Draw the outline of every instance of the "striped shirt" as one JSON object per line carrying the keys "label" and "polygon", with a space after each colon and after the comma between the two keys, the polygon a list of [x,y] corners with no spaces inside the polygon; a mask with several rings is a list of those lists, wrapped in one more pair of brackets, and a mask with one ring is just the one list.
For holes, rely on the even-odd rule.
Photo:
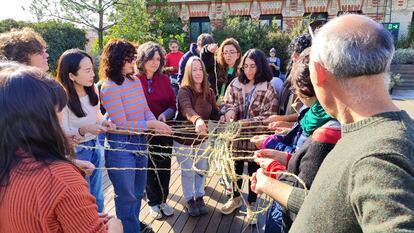
{"label": "striped shirt", "polygon": [[146,121],[151,120],[156,120],[149,108],[140,81],[137,79],[130,80],[126,78],[121,86],[107,79],[103,84],[101,90],[101,101],[109,116],[110,120],[120,128],[132,131],[143,131],[147,129]]}
{"label": "striped shirt", "polygon": [[108,232],[102,218],[99,218],[95,199],[90,193],[86,181],[76,169],[73,165],[66,162],[54,162],[48,165],[37,161],[31,156],[24,157],[10,172],[10,179],[8,185],[0,189],[2,196],[0,203],[0,232],[17,233],[41,232],[50,233],[60,232],[79,233],[99,233]]}

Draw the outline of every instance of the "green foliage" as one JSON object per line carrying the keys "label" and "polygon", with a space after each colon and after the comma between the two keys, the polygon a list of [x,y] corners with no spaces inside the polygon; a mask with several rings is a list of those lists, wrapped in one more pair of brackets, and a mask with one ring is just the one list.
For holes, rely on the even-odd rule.
{"label": "green foliage", "polygon": [[388,85],[388,89],[391,90],[395,87],[398,86],[402,85],[403,81],[401,78],[401,75],[398,73],[391,73],[390,80]]}
{"label": "green foliage", "polygon": [[406,48],[408,49],[397,49],[395,52],[392,62],[392,64],[414,64],[414,49],[410,48]]}
{"label": "green foliage", "polygon": [[49,21],[38,23],[31,23],[20,21],[8,20],[0,21],[1,32],[6,32],[2,29],[9,29],[16,28],[31,27],[41,35],[48,44],[49,62],[50,72],[55,73],[56,68],[56,64],[59,57],[65,50],[73,48],[77,48],[84,49],[87,42],[85,31],[77,28],[72,24],[68,23],[64,23],[53,21]]}
{"label": "green foliage", "polygon": [[408,32],[406,35],[402,35],[398,41],[396,47],[399,48],[414,48],[414,22],[411,22],[409,26],[408,27]]}
{"label": "green foliage", "polygon": [[31,24],[27,22],[23,21],[17,21],[13,19],[6,19],[1,21],[0,22],[0,33],[1,33],[9,31],[14,28],[17,29],[21,29],[21,28],[30,26]]}
{"label": "green foliage", "polygon": [[225,39],[231,37],[235,38],[239,43],[243,53],[252,48],[259,48],[268,55],[270,49],[275,48],[277,52],[277,56],[281,59],[284,65],[281,69],[285,68],[290,56],[288,50],[288,46],[291,40],[302,33],[305,29],[302,22],[294,27],[289,32],[281,31],[276,24],[270,25],[260,25],[260,21],[250,20],[242,20],[238,17],[230,17],[226,16],[224,20],[224,26],[213,30],[212,32],[217,43],[221,43]]}
{"label": "green foliage", "polygon": [[87,42],[86,35],[85,31],[77,28],[71,23],[62,23],[54,21],[48,21],[46,22],[36,23],[34,29],[39,32],[48,44],[48,48],[50,69],[51,72],[54,73],[56,69],[56,64],[59,57],[65,50],[73,48],[77,48],[84,49]]}
{"label": "green foliage", "polygon": [[[160,7],[151,8],[149,14],[144,0],[131,0],[124,4],[122,3],[116,5],[116,9],[112,17],[117,19],[117,24],[110,29],[106,38],[123,38],[141,44],[148,41],[155,41],[161,44],[168,50],[168,42],[171,38],[175,38],[180,44],[181,50],[185,51],[188,47],[187,43],[185,43],[185,34],[183,30],[183,26],[181,21],[178,17],[177,9],[172,8]],[[108,40],[105,38],[104,42]]]}

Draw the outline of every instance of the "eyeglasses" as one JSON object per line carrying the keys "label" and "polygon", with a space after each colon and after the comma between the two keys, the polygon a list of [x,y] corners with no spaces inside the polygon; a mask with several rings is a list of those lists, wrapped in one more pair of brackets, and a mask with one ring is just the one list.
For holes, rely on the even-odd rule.
{"label": "eyeglasses", "polygon": [[224,52],[221,54],[226,55],[233,55],[239,53],[236,51],[227,51],[229,52]]}
{"label": "eyeglasses", "polygon": [[137,57],[135,56],[131,57],[127,57],[123,60],[125,61],[129,63],[130,63],[137,60]]}
{"label": "eyeglasses", "polygon": [[255,64],[251,64],[249,65],[245,64],[244,66],[243,64],[243,69],[248,69],[248,68],[252,69],[256,69],[257,66]]}
{"label": "eyeglasses", "polygon": [[154,80],[150,79],[147,81],[148,85],[148,94],[152,94],[154,90],[153,91],[152,85],[153,81]]}

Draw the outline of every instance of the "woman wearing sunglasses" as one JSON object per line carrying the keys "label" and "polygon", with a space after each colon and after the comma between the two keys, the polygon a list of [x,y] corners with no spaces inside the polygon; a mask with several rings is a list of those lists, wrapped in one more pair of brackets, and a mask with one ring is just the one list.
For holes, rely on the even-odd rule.
{"label": "woman wearing sunglasses", "polygon": [[[138,50],[136,65],[139,73],[136,76],[141,82],[149,108],[154,115],[159,121],[166,122],[174,117],[176,110],[176,99],[172,88],[168,76],[162,73],[163,67],[165,63],[165,51],[160,45],[154,42],[146,42],[139,47]],[[171,137],[163,136],[151,136],[148,138],[149,146],[149,155],[148,168],[162,168],[166,170],[149,170],[148,173],[146,190],[150,211],[150,215],[157,220],[164,216],[169,216],[173,215],[173,208],[169,206],[166,202],[169,191],[169,184],[171,173],[169,169],[171,168],[171,157],[173,141]]]}

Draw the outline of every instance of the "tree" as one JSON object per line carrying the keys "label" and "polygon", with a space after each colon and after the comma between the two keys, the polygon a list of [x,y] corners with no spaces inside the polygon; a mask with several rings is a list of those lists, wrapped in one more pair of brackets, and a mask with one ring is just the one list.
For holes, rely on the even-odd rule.
{"label": "tree", "polygon": [[104,32],[116,24],[116,20],[108,24],[107,20],[113,12],[114,6],[121,0],[33,0],[29,8],[30,12],[40,21],[46,18],[51,18],[70,22],[81,25],[94,30],[97,32],[98,36],[99,51],[102,51],[103,45],[103,40]]}
{"label": "tree", "polygon": [[120,2],[115,6],[115,11],[111,18],[117,19],[117,24],[109,30],[109,33],[108,37],[113,38],[115,37],[122,38],[139,43],[143,43],[149,41],[156,41],[168,49],[168,43],[169,39],[174,38],[181,44],[181,49],[186,51],[187,47],[185,40],[185,34],[183,30],[183,26],[181,21],[178,17],[178,13],[176,9],[167,6],[162,4],[163,0],[158,0],[159,5],[153,5],[151,8],[146,5],[147,2],[143,0],[125,0]]}

